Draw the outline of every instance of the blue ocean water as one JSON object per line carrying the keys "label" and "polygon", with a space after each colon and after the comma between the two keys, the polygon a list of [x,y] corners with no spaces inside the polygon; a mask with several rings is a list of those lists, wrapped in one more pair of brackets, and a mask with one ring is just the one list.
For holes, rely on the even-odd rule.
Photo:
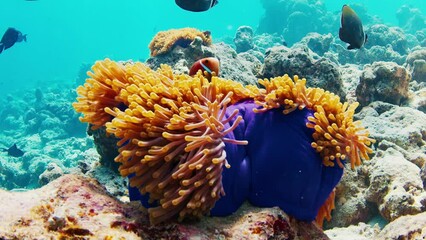
{"label": "blue ocean water", "polygon": [[[233,37],[237,28],[242,25],[249,25],[255,29],[264,12],[260,0],[233,1],[229,0],[220,0],[218,5],[206,12],[196,13],[185,11],[177,7],[173,0],[144,1],[140,0],[112,1],[96,0],[87,1],[83,0],[66,1],[46,0],[30,1],[15,0],[2,2],[0,10],[0,35],[9,27],[15,27],[24,33],[28,34],[28,42],[19,44],[11,49],[0,54],[0,85],[2,93],[7,93],[15,89],[30,88],[48,83],[73,82],[82,63],[90,63],[106,57],[117,60],[144,60],[149,57],[148,45],[154,35],[159,31],[172,28],[191,27],[211,31],[214,39],[219,39],[224,36]],[[365,0],[349,2],[338,0],[323,0],[328,11],[339,13],[343,4],[360,3],[365,5],[369,14],[379,16],[384,22],[396,25],[395,13],[402,4],[410,4],[426,13],[426,6],[424,0],[394,0],[390,1],[376,0]]]}
{"label": "blue ocean water", "polygon": [[17,0],[9,1],[0,8],[0,32],[2,33],[9,27],[14,27],[28,34],[28,42],[14,47],[13,51],[6,51],[0,55],[0,83],[4,91],[12,88],[38,85],[39,82],[71,81],[76,76],[81,63],[91,63],[96,60],[108,57],[116,60],[137,59],[145,59],[149,57],[148,45],[154,35],[159,31],[173,28],[192,27],[209,30],[216,37],[226,34],[232,35],[239,25],[256,25],[259,18],[262,13],[259,1],[249,0],[250,4],[241,5],[231,1],[223,1],[210,11],[201,13],[194,13],[185,11],[176,6],[174,1],[143,1],[139,0],[111,1],[96,0],[92,1],[79,0],[71,1],[40,0],[31,2]]}

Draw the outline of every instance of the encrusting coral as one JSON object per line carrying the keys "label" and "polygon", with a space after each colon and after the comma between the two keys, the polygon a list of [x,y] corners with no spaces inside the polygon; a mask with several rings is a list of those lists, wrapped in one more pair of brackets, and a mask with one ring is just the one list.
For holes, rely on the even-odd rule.
{"label": "encrusting coral", "polygon": [[[238,134],[236,129],[246,120],[239,110],[230,107],[251,99],[258,107],[253,109],[259,116],[274,109],[282,109],[285,116],[306,108],[313,115],[306,118],[306,127],[313,130],[311,146],[323,159],[322,168],[328,169],[337,168],[335,178],[325,189],[325,197],[314,196],[320,207],[313,207],[319,223],[330,216],[330,212],[334,206],[334,187],[340,179],[344,162],[350,160],[352,168],[360,164],[362,158],[367,159],[372,150],[368,147],[374,140],[368,138],[368,132],[359,123],[352,120],[356,104],[342,104],[338,96],[318,88],[306,88],[306,79],[300,79],[296,76],[292,80],[288,75],[258,82],[265,88],[259,88],[253,85],[245,86],[231,80],[214,77],[209,82],[200,72],[194,76],[173,74],[169,66],[163,65],[156,72],[141,63],[127,64],[116,63],[108,59],[95,63],[85,85],[78,88],[79,97],[73,105],[76,111],[83,114],[82,121],[91,123],[96,127],[104,125],[107,131],[119,138],[119,155],[114,160],[121,163],[119,170],[121,175],[129,177],[131,186],[137,188],[152,204],[149,209],[151,222],[155,224],[178,216],[179,220],[192,216],[199,217],[209,213],[219,199],[225,195],[222,179],[223,169],[231,167],[227,160],[235,154],[225,150],[227,145],[237,144],[239,146],[250,144],[246,139],[237,139]],[[303,215],[302,219],[311,219]]]}
{"label": "encrusting coral", "polygon": [[181,29],[173,29],[165,31],[161,31],[156,34],[153,39],[149,44],[149,48],[151,52],[151,57],[166,53],[172,50],[176,46],[186,47],[197,37],[201,37],[203,45],[207,46],[211,45],[212,41],[210,32],[206,31],[202,32],[194,28],[183,28]]}

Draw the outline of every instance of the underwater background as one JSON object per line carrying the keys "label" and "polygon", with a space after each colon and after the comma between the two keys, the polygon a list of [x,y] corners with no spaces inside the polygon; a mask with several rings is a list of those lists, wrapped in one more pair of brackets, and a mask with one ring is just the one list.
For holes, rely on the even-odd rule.
{"label": "underwater background", "polygon": [[[250,0],[240,1],[222,0],[210,10],[198,13],[182,10],[171,0],[146,1],[142,0],[109,1],[101,0],[76,0],[72,1],[44,0],[30,1],[10,0],[2,2],[0,9],[0,37],[10,26],[27,35],[27,39],[0,53],[0,188],[16,193],[39,188],[67,173],[87,175],[100,181],[113,196],[122,197],[127,195],[127,180],[122,178],[101,160],[92,135],[87,135],[87,124],[79,121],[80,116],[71,105],[77,98],[76,88],[84,83],[91,66],[97,61],[107,58],[116,61],[135,61],[148,62],[156,57],[150,56],[149,44],[158,32],[188,27],[211,32],[213,44],[234,57],[248,51],[256,61],[251,61],[249,56],[235,66],[235,73],[225,77],[245,78],[244,69],[252,70],[247,81],[238,79],[245,83],[252,83],[258,78],[265,78],[284,74],[275,61],[272,67],[265,65],[269,48],[279,46],[302,52],[314,62],[326,58],[334,67],[319,67],[305,74],[308,80],[322,74],[320,86],[335,93],[345,101],[360,101],[356,119],[361,119],[378,142],[374,147],[380,150],[376,158],[404,159],[417,167],[411,169],[418,178],[408,180],[395,173],[396,178],[410,183],[394,185],[406,190],[399,199],[405,199],[411,206],[395,210],[396,203],[390,207],[382,204],[388,200],[385,196],[376,197],[373,192],[385,189],[370,187],[378,182],[376,161],[363,166],[340,184],[351,189],[352,179],[358,179],[358,190],[337,190],[335,217],[331,223],[325,224],[325,229],[336,229],[326,234],[333,240],[344,234],[337,228],[358,225],[358,232],[363,232],[363,239],[375,239],[383,228],[400,216],[426,212],[426,39],[426,0],[366,0],[352,1],[330,0]],[[369,37],[363,49],[347,50],[346,44],[339,39],[340,15],[344,4],[351,5],[361,19]],[[250,28],[253,33],[252,52],[240,48],[246,46],[235,40],[237,31],[243,32]],[[363,81],[384,69],[386,73],[374,79],[374,86],[363,85],[365,95],[356,91]],[[168,58],[150,61],[150,67],[155,68],[161,63],[171,63]],[[15,156],[8,151],[15,144],[24,155]],[[232,67],[224,59],[226,72],[232,71]],[[296,71],[304,68],[293,67],[292,73],[305,75]],[[305,44],[309,50],[299,50]],[[365,221],[369,227],[358,224]],[[423,230],[426,236],[426,221]],[[296,11],[303,14],[291,15]],[[389,92],[379,90],[390,88]]]}

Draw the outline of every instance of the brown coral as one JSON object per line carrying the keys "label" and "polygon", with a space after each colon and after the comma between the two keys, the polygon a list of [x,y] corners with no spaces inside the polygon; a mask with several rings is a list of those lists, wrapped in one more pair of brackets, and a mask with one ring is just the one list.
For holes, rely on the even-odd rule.
{"label": "brown coral", "polygon": [[166,53],[172,50],[176,46],[187,47],[196,37],[200,37],[202,39],[203,45],[207,46],[211,45],[212,41],[210,32],[206,31],[202,32],[194,28],[184,28],[180,29],[170,29],[172,30],[158,32],[150,43],[149,48],[151,52],[151,57]]}

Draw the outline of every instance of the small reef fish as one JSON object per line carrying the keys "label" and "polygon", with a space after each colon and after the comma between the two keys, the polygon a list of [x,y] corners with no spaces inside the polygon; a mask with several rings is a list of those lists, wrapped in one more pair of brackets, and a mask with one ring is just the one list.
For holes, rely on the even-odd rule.
{"label": "small reef fish", "polygon": [[2,152],[7,152],[9,156],[18,157],[20,157],[24,155],[24,152],[17,147],[16,142],[13,146],[7,149],[5,148],[1,149],[4,151]]}
{"label": "small reef fish", "polygon": [[357,15],[354,10],[347,5],[343,5],[342,9],[341,20],[341,26],[339,30],[339,38],[344,42],[349,43],[348,49],[360,49],[367,41],[368,36],[364,32],[361,20]]}
{"label": "small reef fish", "polygon": [[191,66],[189,73],[190,76],[194,76],[198,71],[199,70],[201,70],[204,74],[208,73],[205,75],[210,81],[214,71],[215,76],[218,76],[219,73],[220,63],[218,59],[213,57],[207,57],[209,58],[204,58],[197,61]]}
{"label": "small reef fish", "polygon": [[185,10],[191,11],[194,12],[201,12],[209,10],[209,9],[218,4],[218,1],[216,0],[175,0],[175,3],[180,7]]}
{"label": "small reef fish", "polygon": [[27,41],[27,37],[26,39],[27,34],[23,34],[19,31],[13,28],[8,28],[4,34],[0,42],[0,54],[3,50],[7,49],[11,47],[17,42]]}

